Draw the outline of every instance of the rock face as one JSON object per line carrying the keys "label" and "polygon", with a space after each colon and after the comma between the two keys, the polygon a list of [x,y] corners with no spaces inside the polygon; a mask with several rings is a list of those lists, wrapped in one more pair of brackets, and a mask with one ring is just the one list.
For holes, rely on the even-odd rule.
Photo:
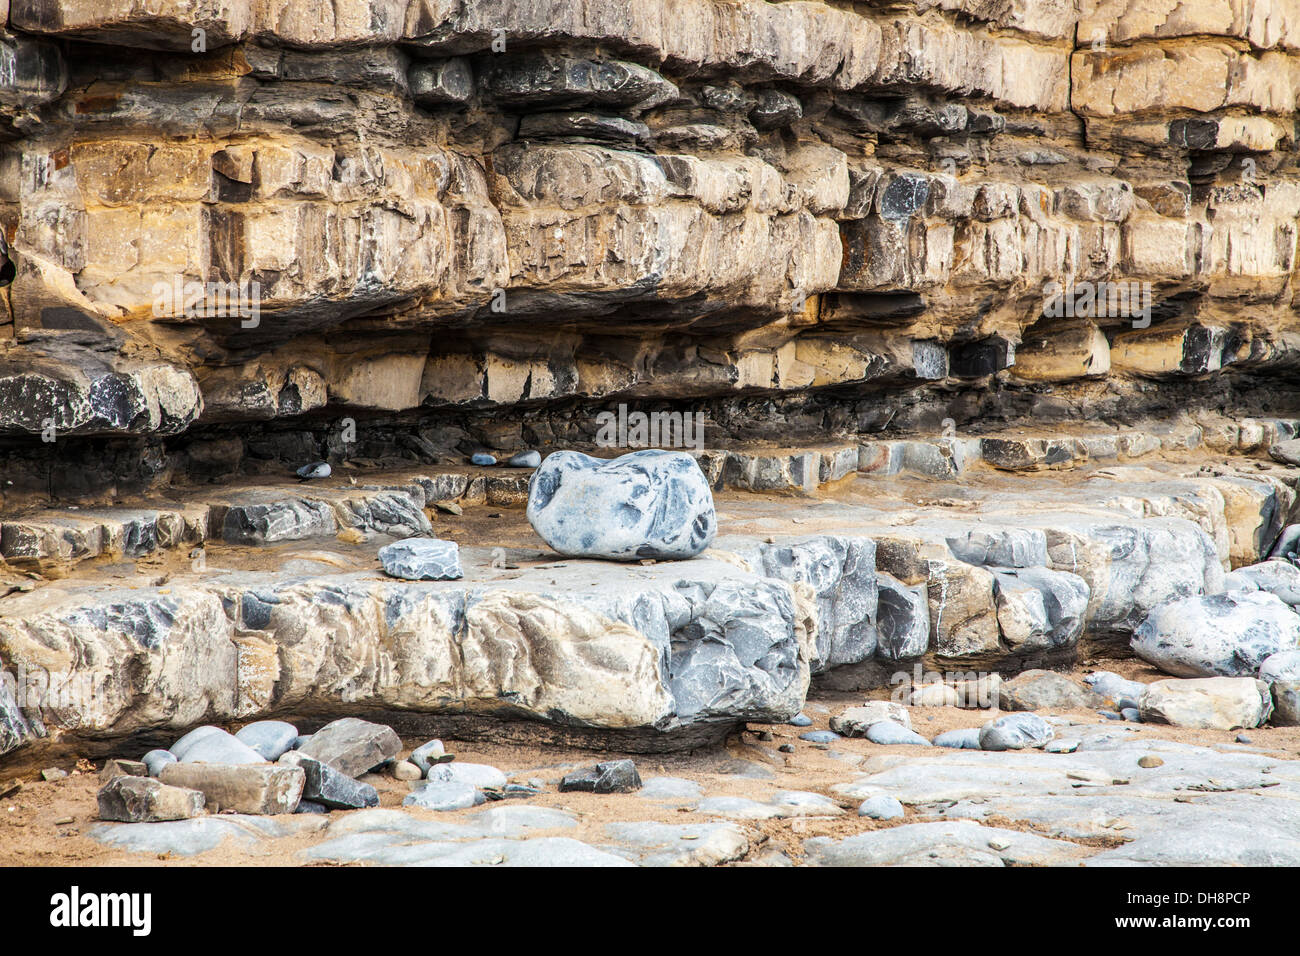
{"label": "rock face", "polygon": [[1172,724],[1176,726],[1225,730],[1256,727],[1267,721],[1272,709],[1272,698],[1268,684],[1251,678],[1214,677],[1198,679],[1156,681],[1149,685],[1140,702],[1142,720]]}
{"label": "rock face", "polygon": [[646,450],[605,461],[571,451],[551,454],[530,479],[527,512],[528,520],[540,537],[560,554],[626,561],[645,559],[678,559],[694,557],[708,548],[717,533],[712,493],[695,460],[686,454]]}
{"label": "rock face", "polygon": [[1133,652],[1168,673],[1186,677],[1213,676],[1254,676],[1264,659],[1275,653],[1300,647],[1300,615],[1278,597],[1266,592],[1234,591],[1226,593],[1175,600],[1156,608],[1138,629],[1132,640]]}

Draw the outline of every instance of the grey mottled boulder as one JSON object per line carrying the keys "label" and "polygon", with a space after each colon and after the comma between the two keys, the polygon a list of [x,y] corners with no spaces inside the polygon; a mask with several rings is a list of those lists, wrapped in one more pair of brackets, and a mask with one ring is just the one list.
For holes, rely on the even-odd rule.
{"label": "grey mottled boulder", "polygon": [[266,760],[275,761],[283,754],[291,749],[298,736],[298,730],[293,725],[283,721],[267,720],[255,722],[244,727],[235,734],[236,738],[256,752]]}
{"label": "grey mottled boulder", "polygon": [[606,461],[571,451],[552,453],[530,477],[527,517],[534,530],[553,549],[564,555],[621,560],[691,558],[708,548],[717,533],[712,494],[702,471],[691,456],[678,452],[643,450]]}
{"label": "grey mottled boulder", "polygon": [[1258,673],[1258,679],[1270,684],[1280,681],[1300,681],[1300,649],[1284,651],[1271,655],[1261,663]]}
{"label": "grey mottled boulder", "polygon": [[390,727],[356,718],[342,718],[328,724],[315,734],[298,752],[319,760],[347,775],[355,778],[395,756],[401,748],[400,738]]}
{"label": "grey mottled boulder", "polygon": [[1273,594],[1292,607],[1300,606],[1300,568],[1286,560],[1271,559],[1256,564],[1240,568],[1225,575],[1225,590],[1263,591]]}
{"label": "grey mottled boulder", "polygon": [[380,549],[378,555],[385,572],[390,576],[407,580],[455,580],[463,577],[459,556],[459,547],[455,542],[431,538],[408,538],[388,545]]}
{"label": "grey mottled boulder", "polygon": [[459,782],[435,781],[421,784],[403,799],[403,806],[410,806],[439,811],[448,811],[468,808],[482,804],[486,799],[483,793],[471,785]]}
{"label": "grey mottled boulder", "polygon": [[1280,651],[1300,647],[1300,616],[1278,597],[1262,591],[1234,591],[1228,593],[1189,597],[1168,602],[1156,608],[1139,627],[1130,642],[1135,653],[1167,673],[1182,677],[1223,676],[1254,676],[1265,658]]}
{"label": "grey mottled boulder", "polygon": [[1001,682],[999,706],[1004,711],[1029,711],[1063,709],[1090,709],[1099,706],[1103,701],[1097,694],[1080,686],[1064,675],[1046,670],[1029,670],[1008,681]]}
{"label": "grey mottled boulder", "polygon": [[1051,726],[1040,717],[1031,713],[1019,713],[1004,716],[988,722],[980,730],[979,737],[980,749],[990,751],[997,751],[1029,749],[1042,747],[1054,737],[1054,732]]}

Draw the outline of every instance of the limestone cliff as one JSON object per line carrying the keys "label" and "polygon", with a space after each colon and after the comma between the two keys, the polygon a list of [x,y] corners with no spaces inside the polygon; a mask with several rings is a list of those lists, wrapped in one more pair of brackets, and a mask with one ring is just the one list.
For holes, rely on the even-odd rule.
{"label": "limestone cliff", "polygon": [[595,408],[622,402],[705,410],[715,439],[938,432],[943,422],[1085,419],[1122,423],[1144,415],[1295,412],[1300,332],[1292,302],[1298,214],[1294,111],[1300,82],[1300,7],[1291,0],[901,0],[852,3],[654,0],[0,0],[0,221],[16,271],[0,327],[0,414],[9,504],[28,496],[108,495],[191,475],[280,468],[285,461],[339,451],[339,419],[355,422],[354,458],[431,460],[450,450],[592,440]]}

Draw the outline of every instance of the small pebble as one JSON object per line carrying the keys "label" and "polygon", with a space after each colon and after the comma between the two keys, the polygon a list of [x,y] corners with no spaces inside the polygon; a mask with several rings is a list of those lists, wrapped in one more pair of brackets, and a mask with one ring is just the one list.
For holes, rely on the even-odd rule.
{"label": "small pebble", "polygon": [[1111,720],[1119,721],[1124,719],[1121,713],[1108,710],[1099,710],[1098,714],[1106,719]]}
{"label": "small pebble", "polygon": [[1138,766],[1145,769],[1151,769],[1159,767],[1163,765],[1164,761],[1159,757],[1151,754],[1147,754],[1138,759]]}
{"label": "small pebble", "polygon": [[300,814],[327,814],[331,811],[323,804],[310,800],[302,799],[294,812]]}
{"label": "small pebble", "polygon": [[456,501],[440,501],[434,503],[434,507],[441,512],[454,515],[459,515],[463,514],[463,509]]}
{"label": "small pebble", "polygon": [[1245,734],[1239,734],[1235,739],[1237,743],[1244,744],[1251,744],[1252,742],[1251,738]]}
{"label": "small pebble", "polygon": [[778,751],[785,753],[794,753],[796,748],[792,744],[783,744],[778,747]]}
{"label": "small pebble", "polygon": [[1121,711],[1121,715],[1124,720],[1130,722],[1138,723],[1142,722],[1140,712],[1135,708],[1125,708]]}
{"label": "small pebble", "polygon": [[332,473],[332,469],[328,462],[322,461],[317,461],[302,466],[296,470],[297,476],[301,479],[306,480],[326,478],[330,477]]}
{"label": "small pebble", "polygon": [[789,725],[799,727],[803,727],[810,726],[813,722],[805,713],[799,713],[789,721]]}
{"label": "small pebble", "polygon": [[515,455],[508,459],[507,464],[508,467],[522,468],[536,468],[541,466],[541,457],[539,452],[535,450],[529,450]]}
{"label": "small pebble", "polygon": [[58,768],[48,768],[41,771],[41,776],[44,781],[52,781],[62,779],[68,776],[67,772]]}
{"label": "small pebble", "polygon": [[390,762],[388,766],[388,772],[393,779],[401,781],[415,781],[423,778],[424,772],[414,763],[404,760]]}
{"label": "small pebble", "polygon": [[476,453],[470,458],[471,464],[478,466],[492,466],[497,463],[497,459],[492,455],[484,453]]}
{"label": "small pebble", "polygon": [[859,808],[858,815],[864,817],[880,820],[887,820],[899,818],[905,814],[902,804],[895,798],[884,794],[879,794],[864,801]]}

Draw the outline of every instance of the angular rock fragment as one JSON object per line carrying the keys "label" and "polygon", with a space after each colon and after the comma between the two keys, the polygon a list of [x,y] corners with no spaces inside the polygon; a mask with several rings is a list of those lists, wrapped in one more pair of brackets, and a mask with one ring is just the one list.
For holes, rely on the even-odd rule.
{"label": "angular rock fragment", "polygon": [[378,555],[386,573],[393,577],[409,580],[454,580],[463,577],[458,546],[455,542],[430,538],[409,538],[383,547],[379,550]]}
{"label": "angular rock fragment", "polygon": [[311,739],[296,752],[317,759],[349,777],[358,777],[395,756],[401,749],[401,740],[389,726],[349,717],[333,721],[312,735]]}
{"label": "angular rock fragment", "polygon": [[98,792],[97,799],[100,819],[131,823],[148,823],[188,819],[204,813],[205,795],[197,790],[165,784],[151,778],[125,775],[113,777]]}
{"label": "angular rock fragment", "polygon": [[301,797],[331,809],[357,809],[379,806],[379,796],[377,790],[371,785],[357,780],[314,758],[291,750],[280,758],[280,765],[300,767],[306,775]]}
{"label": "angular rock fragment", "polygon": [[302,795],[306,774],[298,767],[268,764],[250,765],[228,765],[182,762],[165,766],[158,777],[166,785],[201,791],[209,808],[261,815],[289,814],[294,812]]}
{"label": "angular rock fragment", "polygon": [[558,789],[562,792],[576,791],[603,794],[630,792],[641,789],[642,782],[634,762],[630,760],[618,760],[599,763],[594,766],[567,774],[562,779]]}

